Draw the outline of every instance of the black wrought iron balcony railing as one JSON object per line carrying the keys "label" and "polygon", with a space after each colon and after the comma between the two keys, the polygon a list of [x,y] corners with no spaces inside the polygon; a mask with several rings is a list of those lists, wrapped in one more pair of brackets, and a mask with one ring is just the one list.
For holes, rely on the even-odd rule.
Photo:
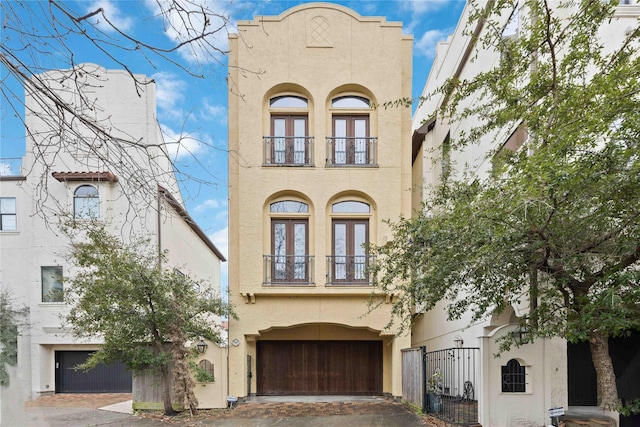
{"label": "black wrought iron balcony railing", "polygon": [[313,285],[313,256],[303,255],[264,255],[264,285],[282,285],[305,286]]}
{"label": "black wrought iron balcony railing", "polygon": [[348,167],[357,166],[366,167],[377,166],[377,137],[327,137],[326,142],[327,158],[326,160],[327,166],[338,167]]}
{"label": "black wrought iron balcony railing", "polygon": [[375,262],[375,256],[363,255],[344,255],[342,256],[327,256],[327,281],[328,285],[370,285],[372,281],[369,271],[369,266]]}
{"label": "black wrought iron balcony railing", "polygon": [[263,136],[264,166],[313,166],[313,136],[307,136],[303,137],[295,136]]}
{"label": "black wrought iron balcony railing", "polygon": [[0,177],[17,177],[21,176],[22,158],[0,158]]}

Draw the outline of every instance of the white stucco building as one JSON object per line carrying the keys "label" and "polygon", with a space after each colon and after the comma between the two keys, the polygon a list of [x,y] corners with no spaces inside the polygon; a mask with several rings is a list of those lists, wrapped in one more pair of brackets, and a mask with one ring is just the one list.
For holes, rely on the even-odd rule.
{"label": "white stucco building", "polygon": [[[465,380],[473,383],[474,397],[477,401],[477,421],[484,426],[500,427],[515,426],[540,426],[549,424],[548,409],[556,407],[569,408],[576,404],[571,401],[567,343],[561,339],[540,339],[504,353],[498,358],[493,356],[499,351],[496,339],[509,333],[518,333],[518,317],[529,311],[529,302],[523,299],[522,304],[510,307],[501,314],[488,317],[480,322],[472,323],[470,314],[455,321],[447,321],[444,302],[434,309],[420,315],[412,331],[412,347],[426,346],[427,351],[442,351],[454,355],[460,354],[458,347],[472,348],[473,362],[464,368],[467,379],[458,379],[456,372],[447,371],[446,362],[433,362],[435,367],[443,372],[445,393],[454,397],[463,395],[463,385]],[[445,100],[442,92],[436,92],[447,80],[454,77],[462,81],[492,68],[501,60],[500,54],[494,49],[473,41],[471,34],[480,35],[488,29],[480,24],[474,27],[466,27],[472,6],[467,4],[455,31],[447,40],[438,44],[434,63],[423,91],[426,101],[417,108],[413,120],[412,162],[413,170],[413,208],[419,210],[422,201],[429,199],[431,190],[441,181],[443,164],[459,166],[449,169],[455,179],[462,179],[463,168],[471,179],[487,177],[493,167],[487,153],[506,149],[514,151],[526,144],[527,134],[523,127],[506,128],[464,148],[457,150],[449,149],[448,143],[478,124],[473,117],[450,122],[434,115]],[[616,45],[628,35],[629,28],[637,28],[640,6],[634,1],[620,2],[612,21],[602,28],[599,34],[604,47]],[[516,8],[512,14],[506,12],[502,18],[503,37],[517,37],[519,14],[527,12]],[[522,380],[521,384],[505,389],[503,376],[506,371],[522,373],[514,376]],[[577,10],[568,8],[553,10],[568,19]],[[609,413],[610,418],[617,419],[617,413]],[[464,102],[481,102],[473,99]]]}
{"label": "white stucco building", "polygon": [[[220,263],[226,260],[186,211],[156,118],[155,83],[144,75],[132,76],[122,70],[107,70],[95,64],[83,64],[72,70],[62,70],[36,76],[33,82],[51,87],[56,96],[74,106],[88,121],[62,130],[54,127],[50,100],[45,101],[26,90],[26,154],[22,159],[2,160],[3,172],[0,176],[0,200],[2,207],[2,221],[0,229],[0,285],[10,291],[17,304],[29,308],[18,338],[17,366],[11,369],[11,386],[1,389],[3,419],[8,416],[10,405],[55,392],[88,392],[131,391],[131,373],[118,366],[78,373],[71,368],[85,359],[90,351],[97,349],[101,342],[99,338],[82,342],[75,340],[59,319],[69,310],[62,301],[64,277],[72,273],[73,267],[67,262],[68,240],[58,230],[63,220],[83,221],[96,218],[120,238],[145,237],[160,251],[168,251],[167,266],[208,284],[209,288],[200,291],[220,294]],[[217,384],[208,388],[207,394],[215,390],[223,398],[226,394],[226,350],[211,344],[203,358],[215,359]],[[121,155],[121,168],[117,170],[101,159]],[[111,139],[100,139],[91,127],[93,123],[108,131]],[[80,137],[92,143],[90,150],[77,148],[72,139]],[[226,406],[226,401],[216,403],[200,398],[204,406]],[[68,138],[64,145],[56,144],[57,138]],[[135,148],[131,141],[143,148]]]}

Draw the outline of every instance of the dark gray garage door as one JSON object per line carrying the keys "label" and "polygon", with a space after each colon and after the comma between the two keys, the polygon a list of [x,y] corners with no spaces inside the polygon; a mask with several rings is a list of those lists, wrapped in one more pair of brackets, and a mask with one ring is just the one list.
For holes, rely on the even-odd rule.
{"label": "dark gray garage door", "polygon": [[55,351],[55,368],[56,393],[105,393],[128,392],[132,392],[132,376],[131,372],[127,370],[125,365],[119,362],[108,365],[101,364],[86,372],[74,369],[76,366],[85,362],[91,353],[86,351]]}
{"label": "dark gray garage door", "polygon": [[259,395],[351,395],[382,395],[382,341],[257,341],[257,391]]}

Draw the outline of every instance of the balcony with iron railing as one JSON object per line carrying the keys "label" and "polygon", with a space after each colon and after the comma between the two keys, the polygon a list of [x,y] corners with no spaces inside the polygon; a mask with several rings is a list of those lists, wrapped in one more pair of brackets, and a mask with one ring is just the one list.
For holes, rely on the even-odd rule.
{"label": "balcony with iron railing", "polygon": [[313,286],[313,256],[303,255],[264,255],[264,284],[278,286]]}
{"label": "balcony with iron railing", "polygon": [[327,157],[326,162],[327,166],[332,167],[373,167],[377,166],[377,138],[373,137],[327,137],[326,142]]}
{"label": "balcony with iron railing", "polygon": [[349,286],[369,286],[372,282],[369,270],[369,266],[375,262],[375,256],[363,255],[343,255],[339,256],[327,256],[327,285],[338,286],[344,285]]}
{"label": "balcony with iron railing", "polygon": [[5,177],[19,177],[23,175],[21,175],[22,163],[22,158],[0,158],[0,178]]}
{"label": "balcony with iron railing", "polygon": [[263,166],[313,166],[313,136],[307,136],[303,137],[295,136],[263,136]]}

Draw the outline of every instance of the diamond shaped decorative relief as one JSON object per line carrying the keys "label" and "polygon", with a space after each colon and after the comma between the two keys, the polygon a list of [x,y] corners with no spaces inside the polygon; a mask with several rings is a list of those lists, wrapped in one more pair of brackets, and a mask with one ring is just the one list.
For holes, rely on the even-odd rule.
{"label": "diamond shaped decorative relief", "polygon": [[312,47],[332,47],[332,43],[330,35],[330,24],[327,18],[320,16],[316,16],[309,21],[307,32],[307,46]]}

